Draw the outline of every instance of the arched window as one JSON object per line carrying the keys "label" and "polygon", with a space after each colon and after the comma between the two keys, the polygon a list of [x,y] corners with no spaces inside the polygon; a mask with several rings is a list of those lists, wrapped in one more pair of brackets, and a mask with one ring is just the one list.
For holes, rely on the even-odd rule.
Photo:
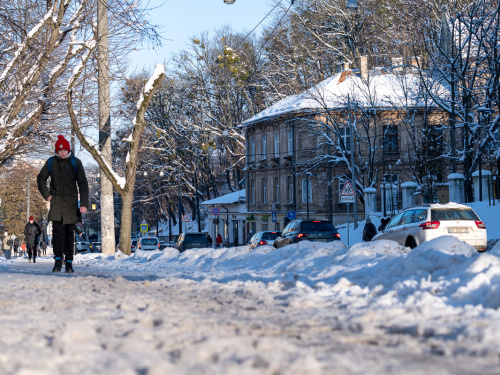
{"label": "arched window", "polygon": [[277,133],[274,133],[274,156],[275,158],[279,158],[280,156],[280,152],[279,137],[279,133],[275,132]]}
{"label": "arched window", "polygon": [[249,142],[249,161],[255,161],[255,139],[252,137]]}
{"label": "arched window", "polygon": [[279,203],[279,177],[275,177],[274,180],[274,198],[273,196],[274,203]]}
{"label": "arched window", "polygon": [[267,157],[267,137],[264,133],[264,135],[262,135],[262,155],[261,159],[266,159]]}
{"label": "arched window", "polygon": [[252,179],[251,178],[250,184],[251,202],[253,204],[255,204],[255,181]]}

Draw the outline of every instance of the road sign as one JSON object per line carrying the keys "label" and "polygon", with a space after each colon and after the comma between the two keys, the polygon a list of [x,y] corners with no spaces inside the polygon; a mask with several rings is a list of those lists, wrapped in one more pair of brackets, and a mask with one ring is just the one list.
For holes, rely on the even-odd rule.
{"label": "road sign", "polygon": [[273,202],[271,210],[272,212],[276,212],[276,204]]}
{"label": "road sign", "polygon": [[296,218],[296,214],[295,211],[291,210],[287,212],[287,218],[290,220],[294,220]]}
{"label": "road sign", "polygon": [[147,232],[148,232],[148,224],[141,223],[140,226],[140,231],[144,233]]}
{"label": "road sign", "polygon": [[185,213],[182,217],[182,222],[190,222],[190,220],[189,216]]}
{"label": "road sign", "polygon": [[212,214],[215,216],[218,216],[220,213],[220,211],[218,207],[214,207],[212,210]]}
{"label": "road sign", "polygon": [[355,196],[351,195],[341,195],[340,198],[340,203],[354,203],[355,199]]}
{"label": "road sign", "polygon": [[276,211],[273,211],[272,214],[272,222],[277,222],[277,215]]}
{"label": "road sign", "polygon": [[348,180],[340,192],[340,196],[356,196],[356,193],[349,181]]}

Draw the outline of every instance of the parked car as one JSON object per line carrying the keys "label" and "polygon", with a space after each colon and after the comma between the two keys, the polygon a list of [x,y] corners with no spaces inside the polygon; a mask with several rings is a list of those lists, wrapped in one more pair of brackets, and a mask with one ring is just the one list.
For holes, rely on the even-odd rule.
{"label": "parked car", "polygon": [[340,236],[337,230],[331,221],[323,220],[309,220],[297,219],[288,223],[279,237],[274,240],[274,247],[278,248],[305,240],[319,242],[328,242],[338,240],[340,240]]}
{"label": "parked car", "polygon": [[275,239],[279,237],[281,234],[281,232],[271,231],[261,231],[263,232],[258,232],[254,234],[251,238],[249,242],[249,245],[250,249],[254,249],[259,246],[267,245],[269,246],[273,246],[274,244]]}
{"label": "parked car", "polygon": [[140,250],[146,251],[159,250],[160,248],[160,242],[158,238],[149,236],[147,237],[140,237],[138,241],[137,248]]}
{"label": "parked car", "polygon": [[208,248],[209,244],[206,236],[202,233],[181,233],[177,240],[175,244],[175,248],[180,252],[182,252],[188,249],[201,248]]}
{"label": "parked car", "polygon": [[79,254],[81,252],[85,252],[89,251],[89,242],[82,241],[78,241],[77,243],[76,241],[76,250]]}
{"label": "parked car", "polygon": [[487,236],[486,225],[482,222],[473,209],[466,205],[451,203],[446,204],[434,204],[418,207],[409,208],[402,211],[391,219],[382,232],[376,235],[372,240],[393,240],[404,246],[414,248],[422,243],[444,235],[451,235],[474,247],[479,251],[485,251],[487,246]]}
{"label": "parked car", "polygon": [[89,247],[89,248],[92,253],[97,252],[102,252],[101,243],[102,242],[92,242]]}
{"label": "parked car", "polygon": [[132,239],[131,242],[131,253],[135,253],[135,251],[137,247],[137,242],[139,242],[135,239]]}

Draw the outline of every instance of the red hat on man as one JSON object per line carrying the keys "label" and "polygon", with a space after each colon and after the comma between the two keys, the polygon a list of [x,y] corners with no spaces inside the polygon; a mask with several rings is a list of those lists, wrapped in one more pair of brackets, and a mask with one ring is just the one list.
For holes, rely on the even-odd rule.
{"label": "red hat on man", "polygon": [[31,221],[35,219],[33,218],[35,217],[31,216],[29,217],[29,221]]}
{"label": "red hat on man", "polygon": [[70,144],[61,134],[60,136],[59,134],[58,139],[55,144],[55,150],[56,154],[59,150],[65,149],[69,151],[71,151]]}

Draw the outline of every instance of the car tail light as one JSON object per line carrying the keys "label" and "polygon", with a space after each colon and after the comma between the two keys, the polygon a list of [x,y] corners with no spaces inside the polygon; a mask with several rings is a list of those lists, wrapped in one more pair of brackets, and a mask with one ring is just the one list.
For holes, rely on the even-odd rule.
{"label": "car tail light", "polygon": [[339,239],[340,241],[340,234],[338,233],[334,233],[336,234],[332,233],[332,237],[335,237]]}
{"label": "car tail light", "polygon": [[312,221],[315,223],[321,223],[321,221]]}
{"label": "car tail light", "polygon": [[298,233],[296,237],[298,238],[302,238],[307,237],[310,235],[308,234],[302,233]]}
{"label": "car tail light", "polygon": [[140,245],[139,243],[138,248],[141,249],[141,244]]}
{"label": "car tail light", "polygon": [[484,222],[480,221],[475,221],[476,226],[480,229],[486,229],[486,226]]}
{"label": "car tail light", "polygon": [[159,250],[161,247],[159,243],[158,246]]}
{"label": "car tail light", "polygon": [[440,225],[440,222],[438,221],[428,221],[430,222],[426,222],[419,224],[419,227],[421,227],[425,230],[426,229],[438,229]]}
{"label": "car tail light", "polygon": [[259,243],[259,245],[266,245],[269,243],[265,240],[261,240]]}

